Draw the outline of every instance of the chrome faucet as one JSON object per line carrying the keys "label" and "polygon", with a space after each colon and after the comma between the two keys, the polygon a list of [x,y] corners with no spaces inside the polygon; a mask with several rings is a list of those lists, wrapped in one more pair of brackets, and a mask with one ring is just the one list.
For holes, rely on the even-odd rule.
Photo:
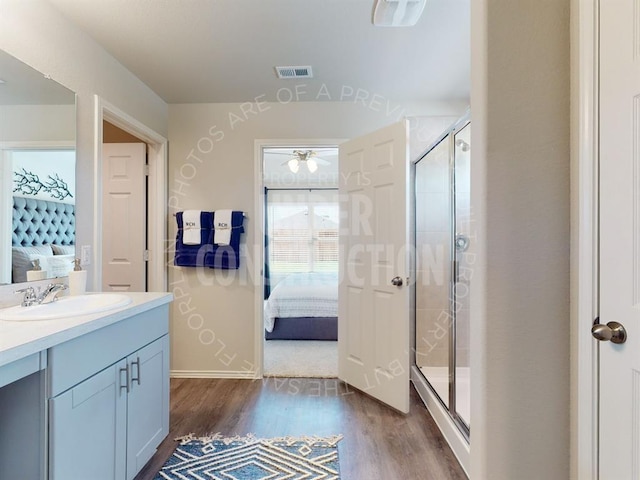
{"label": "chrome faucet", "polygon": [[15,293],[25,293],[21,305],[24,307],[32,306],[36,304],[46,304],[51,303],[57,300],[57,295],[62,291],[68,289],[67,285],[60,283],[49,284],[41,293],[39,286],[37,290],[30,286],[16,291]]}
{"label": "chrome faucet", "polygon": [[64,290],[68,289],[67,285],[60,283],[55,284],[53,283],[47,286],[38,296],[36,300],[38,304],[46,304],[51,303],[57,300],[57,295]]}

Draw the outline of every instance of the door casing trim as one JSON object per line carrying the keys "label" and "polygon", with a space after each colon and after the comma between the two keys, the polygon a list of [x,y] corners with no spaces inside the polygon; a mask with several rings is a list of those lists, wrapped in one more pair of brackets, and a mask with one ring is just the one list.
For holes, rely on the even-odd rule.
{"label": "door casing trim", "polygon": [[598,314],[598,153],[599,141],[598,116],[599,0],[571,0],[571,216],[571,359],[571,449],[570,478],[577,480],[598,480],[598,348],[591,336],[590,329],[591,324]]}
{"label": "door casing trim", "polygon": [[94,190],[94,251],[95,267],[93,271],[93,285],[97,287],[102,285],[102,187],[102,160],[103,124],[105,120],[123,130],[143,140],[148,146],[149,181],[147,194],[148,200],[148,210],[147,221],[148,233],[147,244],[150,254],[148,269],[147,291],[163,292],[167,291],[167,177],[168,166],[167,161],[167,139],[153,130],[95,94],[95,101]]}

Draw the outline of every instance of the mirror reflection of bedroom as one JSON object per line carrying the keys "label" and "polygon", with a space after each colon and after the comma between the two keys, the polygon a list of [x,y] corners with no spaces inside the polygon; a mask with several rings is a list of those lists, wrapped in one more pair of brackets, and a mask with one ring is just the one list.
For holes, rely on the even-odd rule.
{"label": "mirror reflection of bedroom", "polygon": [[338,367],[337,335],[338,287],[338,239],[339,217],[338,192],[338,147],[299,147],[263,148],[263,176],[265,215],[264,316],[265,331],[264,354],[264,377],[303,377],[328,378],[337,377]]}

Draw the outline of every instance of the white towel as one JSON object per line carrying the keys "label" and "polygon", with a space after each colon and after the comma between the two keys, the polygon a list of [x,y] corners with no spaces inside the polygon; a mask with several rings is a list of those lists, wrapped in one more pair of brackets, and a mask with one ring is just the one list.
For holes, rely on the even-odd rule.
{"label": "white towel", "polygon": [[214,213],[214,244],[221,245],[228,245],[230,244],[232,229],[232,210],[216,210]]}
{"label": "white towel", "polygon": [[182,215],[183,223],[183,244],[188,245],[199,245],[201,242],[201,210],[185,210]]}

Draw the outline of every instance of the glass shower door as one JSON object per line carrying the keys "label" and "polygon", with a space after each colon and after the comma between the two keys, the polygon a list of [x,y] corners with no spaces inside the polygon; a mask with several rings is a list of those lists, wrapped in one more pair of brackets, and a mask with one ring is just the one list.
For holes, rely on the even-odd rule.
{"label": "glass shower door", "polygon": [[452,236],[450,219],[452,206],[451,189],[451,150],[450,143],[446,137],[422,159],[416,165],[415,175],[416,215],[416,356],[416,364],[446,407],[449,405],[451,336],[451,254]]}
{"label": "glass shower door", "polygon": [[470,203],[471,178],[470,171],[470,125],[467,121],[456,126],[415,165],[415,217],[416,253],[415,315],[416,323],[416,365],[461,431],[468,437],[470,422],[470,295],[474,258],[469,249],[473,239]]}
{"label": "glass shower door", "polygon": [[468,124],[454,135],[454,219],[455,227],[454,260],[455,274],[453,307],[455,319],[455,354],[453,358],[455,366],[455,413],[468,429],[470,423],[470,290],[470,285],[473,274],[474,257],[469,252],[472,233],[471,228],[472,222],[470,202],[471,175],[470,170],[470,124]]}

